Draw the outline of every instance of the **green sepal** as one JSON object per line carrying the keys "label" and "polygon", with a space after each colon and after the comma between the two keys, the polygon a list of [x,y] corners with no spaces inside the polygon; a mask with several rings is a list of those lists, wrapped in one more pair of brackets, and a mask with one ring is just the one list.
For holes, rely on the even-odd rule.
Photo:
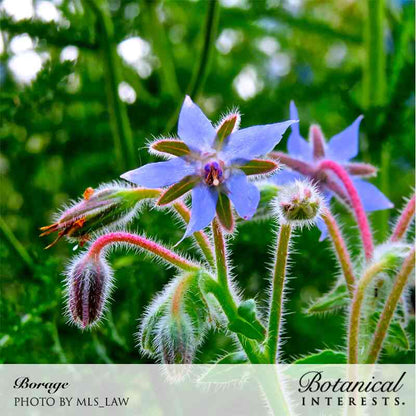
{"label": "green sepal", "polygon": [[218,147],[221,147],[224,143],[224,142],[227,138],[233,131],[236,124],[239,118],[240,117],[236,114],[231,114],[231,115],[223,120],[217,131],[217,134],[215,142]]}
{"label": "green sepal", "polygon": [[253,175],[266,174],[272,172],[277,169],[279,165],[276,161],[268,160],[257,159],[253,159],[244,165],[238,168],[243,171],[246,175]]}
{"label": "green sepal", "polygon": [[170,203],[174,201],[192,189],[200,179],[199,177],[195,176],[187,176],[166,190],[161,196],[157,202],[157,205],[165,205]]}
{"label": "green sepal", "polygon": [[228,197],[224,194],[220,192],[218,198],[216,209],[217,216],[221,224],[227,232],[232,232],[234,227],[234,219],[231,206],[231,203]]}
{"label": "green sepal", "polygon": [[256,340],[260,342],[264,341],[265,337],[266,331],[265,329],[256,316],[256,307],[254,299],[250,299],[245,301],[240,304],[237,310],[237,317],[233,321],[229,323],[228,328],[230,330],[233,332],[239,333],[247,337],[247,338]]}
{"label": "green sepal", "polygon": [[157,347],[154,343],[154,338],[157,333],[157,328],[160,321],[166,313],[168,309],[168,303],[169,302],[165,301],[158,306],[151,314],[145,316],[142,327],[142,330],[140,334],[140,342],[141,348],[147,352],[152,356],[157,354]]}
{"label": "green sepal", "polygon": [[344,352],[335,351],[331,350],[324,350],[318,353],[312,354],[298,359],[292,364],[347,364],[347,358]]}
{"label": "green sepal", "polygon": [[151,144],[150,147],[153,150],[171,155],[178,156],[184,156],[189,154],[190,150],[187,145],[183,142],[179,140],[171,139],[161,139]]}
{"label": "green sepal", "polygon": [[350,299],[349,293],[347,287],[345,283],[340,283],[334,288],[329,292],[313,302],[306,311],[311,314],[318,313],[322,313],[336,310],[345,307],[349,305]]}

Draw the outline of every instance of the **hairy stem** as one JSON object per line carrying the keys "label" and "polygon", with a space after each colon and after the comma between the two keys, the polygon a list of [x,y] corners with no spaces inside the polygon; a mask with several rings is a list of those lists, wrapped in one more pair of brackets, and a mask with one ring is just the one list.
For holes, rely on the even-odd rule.
{"label": "hairy stem", "polygon": [[200,266],[191,262],[161,245],[143,237],[125,232],[112,232],[114,233],[109,233],[98,238],[92,244],[89,249],[88,254],[90,256],[98,256],[106,245],[117,243],[125,243],[133,245],[153,254],[180,269],[187,271],[196,271],[200,269]]}
{"label": "hairy stem", "polygon": [[325,160],[320,163],[320,169],[327,170],[331,170],[343,183],[350,198],[353,211],[354,211],[359,228],[364,249],[366,259],[370,260],[372,256],[374,249],[373,241],[368,219],[366,215],[361,201],[357,191],[353,183],[345,169],[337,163],[331,160]]}
{"label": "hairy stem", "polygon": [[376,362],[382,347],[383,342],[387,334],[388,329],[401,295],[406,285],[408,278],[415,266],[415,250],[414,247],[403,263],[402,267],[394,281],[393,287],[387,299],[380,317],[370,346],[368,355],[365,364],[373,364]]}
{"label": "hairy stem", "polygon": [[216,262],[216,268],[218,281],[221,286],[225,288],[229,288],[228,281],[228,275],[226,253],[226,247],[225,242],[220,224],[215,217],[212,223],[212,229],[213,233],[215,250]]}
{"label": "hairy stem", "polygon": [[[215,217],[212,223],[212,229],[214,241],[216,262],[217,280],[213,286],[213,290],[212,292],[216,297],[229,321],[232,322],[237,316],[237,306],[231,293],[228,280],[227,257],[226,246],[221,226]],[[258,363],[262,362],[262,355],[259,351],[257,343],[239,334],[237,334],[239,341],[251,363]]]}
{"label": "hairy stem", "polygon": [[412,221],[415,214],[415,195],[408,201],[408,202],[401,214],[396,224],[393,232],[391,238],[392,242],[398,241],[403,238],[407,231]]}
{"label": "hairy stem", "polygon": [[121,81],[120,68],[120,59],[117,54],[114,38],[114,29],[106,0],[85,0],[94,12],[101,31],[100,36],[100,41],[106,68],[105,74],[107,78],[106,84],[108,105],[111,125],[114,141],[115,150],[119,166],[121,170],[133,167],[134,163],[134,148],[132,134],[126,108],[119,98],[118,93],[118,87]]}
{"label": "hairy stem", "polygon": [[275,363],[277,359],[277,355],[279,343],[279,337],[281,329],[283,306],[283,297],[286,272],[291,232],[291,226],[288,224],[282,224],[279,231],[273,277],[273,283],[268,327],[267,348],[267,355],[270,363]]}
{"label": "hairy stem", "polygon": [[329,210],[330,209],[325,209],[322,217],[327,227],[333,243],[336,252],[337,258],[341,267],[347,286],[351,296],[352,296],[354,291],[355,279],[350,255],[336,220]]}
{"label": "hairy stem", "polygon": [[376,275],[383,271],[386,266],[386,261],[381,261],[372,265],[364,272],[364,274],[359,281],[355,290],[350,312],[348,336],[348,364],[357,364],[359,361],[359,341],[360,327],[361,311],[366,289]]}

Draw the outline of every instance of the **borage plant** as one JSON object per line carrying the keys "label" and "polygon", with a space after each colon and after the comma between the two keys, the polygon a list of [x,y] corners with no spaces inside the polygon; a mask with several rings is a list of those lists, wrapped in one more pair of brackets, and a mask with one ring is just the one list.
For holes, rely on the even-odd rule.
{"label": "borage plant", "polygon": [[[152,301],[141,320],[139,331],[139,342],[142,353],[164,363],[192,363],[208,329],[213,326],[223,330],[239,344],[239,350],[220,359],[221,363],[281,363],[280,354],[289,257],[293,236],[300,227],[318,225],[324,237],[329,236],[342,273],[330,292],[310,305],[308,313],[321,313],[339,309],[347,310],[349,315],[346,337],[348,341],[345,351],[323,351],[300,359],[295,362],[320,363],[374,363],[379,359],[382,348],[410,348],[405,329],[408,319],[406,284],[414,267],[415,252],[405,238],[414,218],[415,198],[409,200],[399,217],[388,241],[375,247],[366,211],[391,208],[392,204],[380,191],[362,178],[376,173],[374,166],[349,161],[357,155],[360,117],[349,127],[326,143],[318,126],[311,126],[309,143],[299,135],[296,107],[291,105],[291,121],[239,129],[240,117],[237,111],[227,115],[214,127],[195,103],[187,96],[179,116],[178,131],[179,138],[159,139],[149,144],[149,151],[168,160],[149,164],[123,174],[122,178],[136,185],[115,183],[102,185],[96,190],[87,187],[82,200],[63,210],[52,225],[42,228],[43,235],[58,232],[57,240],[64,236],[82,246],[87,243],[87,249],[72,260],[66,271],[67,312],[70,320],[82,329],[93,327],[102,319],[112,289],[113,273],[107,259],[109,247],[133,246],[178,269],[178,274]],[[236,231],[236,213],[244,220],[251,220],[260,205],[263,215],[274,218],[277,225],[271,281],[267,316],[261,315],[254,299],[242,299],[234,279],[227,241]],[[123,227],[138,214],[140,206],[146,201],[176,213],[187,226],[183,238],[193,237],[200,251],[201,259],[193,259],[144,236],[126,232]],[[350,209],[356,219],[362,242],[362,255],[352,256],[342,235],[337,219],[331,212],[329,202],[334,195]],[[289,154],[273,151],[288,127],[291,131],[288,143]],[[192,192],[191,211],[187,207],[186,198]]]}

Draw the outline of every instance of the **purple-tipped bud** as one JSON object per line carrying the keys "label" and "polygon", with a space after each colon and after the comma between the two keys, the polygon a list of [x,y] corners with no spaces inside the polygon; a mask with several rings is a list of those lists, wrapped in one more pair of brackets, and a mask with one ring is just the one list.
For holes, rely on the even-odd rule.
{"label": "purple-tipped bud", "polygon": [[83,195],[83,199],[64,210],[54,224],[40,228],[43,236],[56,232],[58,233],[56,240],[45,248],[50,248],[64,236],[79,242],[81,246],[90,239],[91,235],[105,228],[110,229],[122,224],[126,223],[133,218],[137,211],[139,203],[141,200],[158,196],[157,190],[151,190],[127,187],[114,182],[113,184],[104,184],[98,189],[87,188]]}
{"label": "purple-tipped bud", "polygon": [[66,282],[67,288],[67,304],[68,314],[72,322],[82,329],[90,327],[97,323],[101,319],[112,285],[112,270],[103,258],[96,256],[91,256],[87,253],[77,259],[68,269]]}
{"label": "purple-tipped bud", "polygon": [[209,312],[206,301],[200,289],[199,281],[203,275],[199,271],[187,273],[176,278],[153,301],[149,307],[141,323],[139,334],[139,341],[142,351],[146,354],[159,360],[163,363],[171,364],[175,363],[188,364],[192,363],[197,349],[202,342],[209,324]]}
{"label": "purple-tipped bud", "polygon": [[315,187],[307,181],[295,181],[294,183],[282,188],[277,197],[277,207],[280,218],[283,223],[289,223],[295,226],[311,225],[315,222],[323,206],[323,199]]}

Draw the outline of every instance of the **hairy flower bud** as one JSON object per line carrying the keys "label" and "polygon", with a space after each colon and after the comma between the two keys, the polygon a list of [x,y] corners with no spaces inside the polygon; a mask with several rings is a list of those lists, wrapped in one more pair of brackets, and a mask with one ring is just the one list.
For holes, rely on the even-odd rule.
{"label": "hairy flower bud", "polygon": [[277,197],[277,208],[281,221],[296,226],[310,225],[314,223],[321,211],[323,204],[323,199],[319,193],[313,185],[306,181],[296,181],[282,188]]}
{"label": "hairy flower bud", "polygon": [[99,256],[92,256],[87,253],[77,258],[69,267],[67,271],[66,290],[68,316],[72,322],[82,329],[92,326],[98,322],[102,316],[112,285],[112,271],[105,259]]}
{"label": "hairy flower bud", "polygon": [[139,342],[143,352],[153,358],[157,358],[164,363],[170,364],[177,363],[188,364],[192,363],[197,349],[201,343],[209,325],[209,310],[199,286],[200,272],[190,272],[177,277],[156,297],[147,309],[139,330]]}
{"label": "hairy flower bud", "polygon": [[64,236],[74,240],[79,241],[81,246],[90,238],[91,234],[98,232],[104,228],[109,229],[126,223],[132,219],[137,212],[140,201],[147,198],[151,198],[158,195],[157,191],[140,188],[133,188],[118,183],[104,184],[97,189],[87,188],[83,195],[83,199],[75,203],[63,211],[54,224],[40,228],[42,232],[41,237],[55,232],[59,232],[56,240],[46,248],[53,246],[58,240]]}

